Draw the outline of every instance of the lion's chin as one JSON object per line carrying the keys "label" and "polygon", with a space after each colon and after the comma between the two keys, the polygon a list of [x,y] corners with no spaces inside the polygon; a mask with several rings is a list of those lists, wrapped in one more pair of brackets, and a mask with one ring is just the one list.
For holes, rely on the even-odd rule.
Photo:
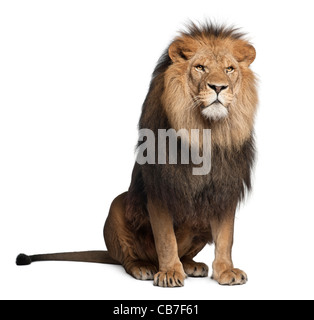
{"label": "lion's chin", "polygon": [[210,120],[217,121],[226,118],[228,115],[228,109],[220,103],[217,102],[209,106],[204,108],[202,111],[202,115],[206,118]]}

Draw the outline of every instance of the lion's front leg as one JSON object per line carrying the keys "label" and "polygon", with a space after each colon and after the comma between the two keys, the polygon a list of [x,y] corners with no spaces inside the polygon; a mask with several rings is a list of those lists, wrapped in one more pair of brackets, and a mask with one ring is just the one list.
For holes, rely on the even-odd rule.
{"label": "lion's front leg", "polygon": [[178,249],[177,242],[173,226],[172,218],[167,210],[163,208],[160,202],[148,200],[148,209],[155,242],[156,250],[158,255],[159,267],[159,272],[154,277],[154,285],[162,287],[180,287],[184,285],[184,280],[186,277],[183,267],[178,255]]}
{"label": "lion's front leg", "polygon": [[215,259],[213,263],[213,273],[212,278],[216,280],[219,284],[224,285],[241,285],[246,283],[248,279],[246,273],[240,269],[234,268],[232,260],[232,249],[233,243],[234,225],[235,209],[230,215],[226,217],[222,220],[214,219],[211,222],[212,232],[215,244]]}

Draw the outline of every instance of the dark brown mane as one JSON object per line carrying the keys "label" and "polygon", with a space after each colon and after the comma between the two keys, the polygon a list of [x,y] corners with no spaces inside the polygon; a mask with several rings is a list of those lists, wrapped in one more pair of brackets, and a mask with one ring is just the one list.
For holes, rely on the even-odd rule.
{"label": "dark brown mane", "polygon": [[235,40],[241,39],[245,37],[245,33],[241,32],[239,28],[236,28],[232,26],[228,26],[216,24],[210,21],[208,21],[200,25],[195,24],[197,23],[192,22],[187,25],[187,32],[184,31],[181,33],[194,38],[211,37],[211,36],[222,39],[227,38],[231,38]]}

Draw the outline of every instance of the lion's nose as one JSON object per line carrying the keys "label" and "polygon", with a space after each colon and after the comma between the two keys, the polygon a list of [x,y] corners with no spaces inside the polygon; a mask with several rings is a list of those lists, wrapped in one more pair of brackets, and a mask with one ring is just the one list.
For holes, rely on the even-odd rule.
{"label": "lion's nose", "polygon": [[227,84],[226,86],[221,85],[217,86],[219,85],[209,84],[207,85],[212,89],[218,94],[223,90],[227,89],[228,88]]}

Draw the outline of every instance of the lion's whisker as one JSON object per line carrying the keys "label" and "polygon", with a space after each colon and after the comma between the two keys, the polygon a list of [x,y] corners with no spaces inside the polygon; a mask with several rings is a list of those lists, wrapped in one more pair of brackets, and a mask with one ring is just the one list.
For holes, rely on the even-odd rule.
{"label": "lion's whisker", "polygon": [[191,110],[195,109],[201,105],[202,103],[202,101],[200,96],[194,96],[196,97],[192,97],[189,102],[187,108],[188,110],[192,109]]}

